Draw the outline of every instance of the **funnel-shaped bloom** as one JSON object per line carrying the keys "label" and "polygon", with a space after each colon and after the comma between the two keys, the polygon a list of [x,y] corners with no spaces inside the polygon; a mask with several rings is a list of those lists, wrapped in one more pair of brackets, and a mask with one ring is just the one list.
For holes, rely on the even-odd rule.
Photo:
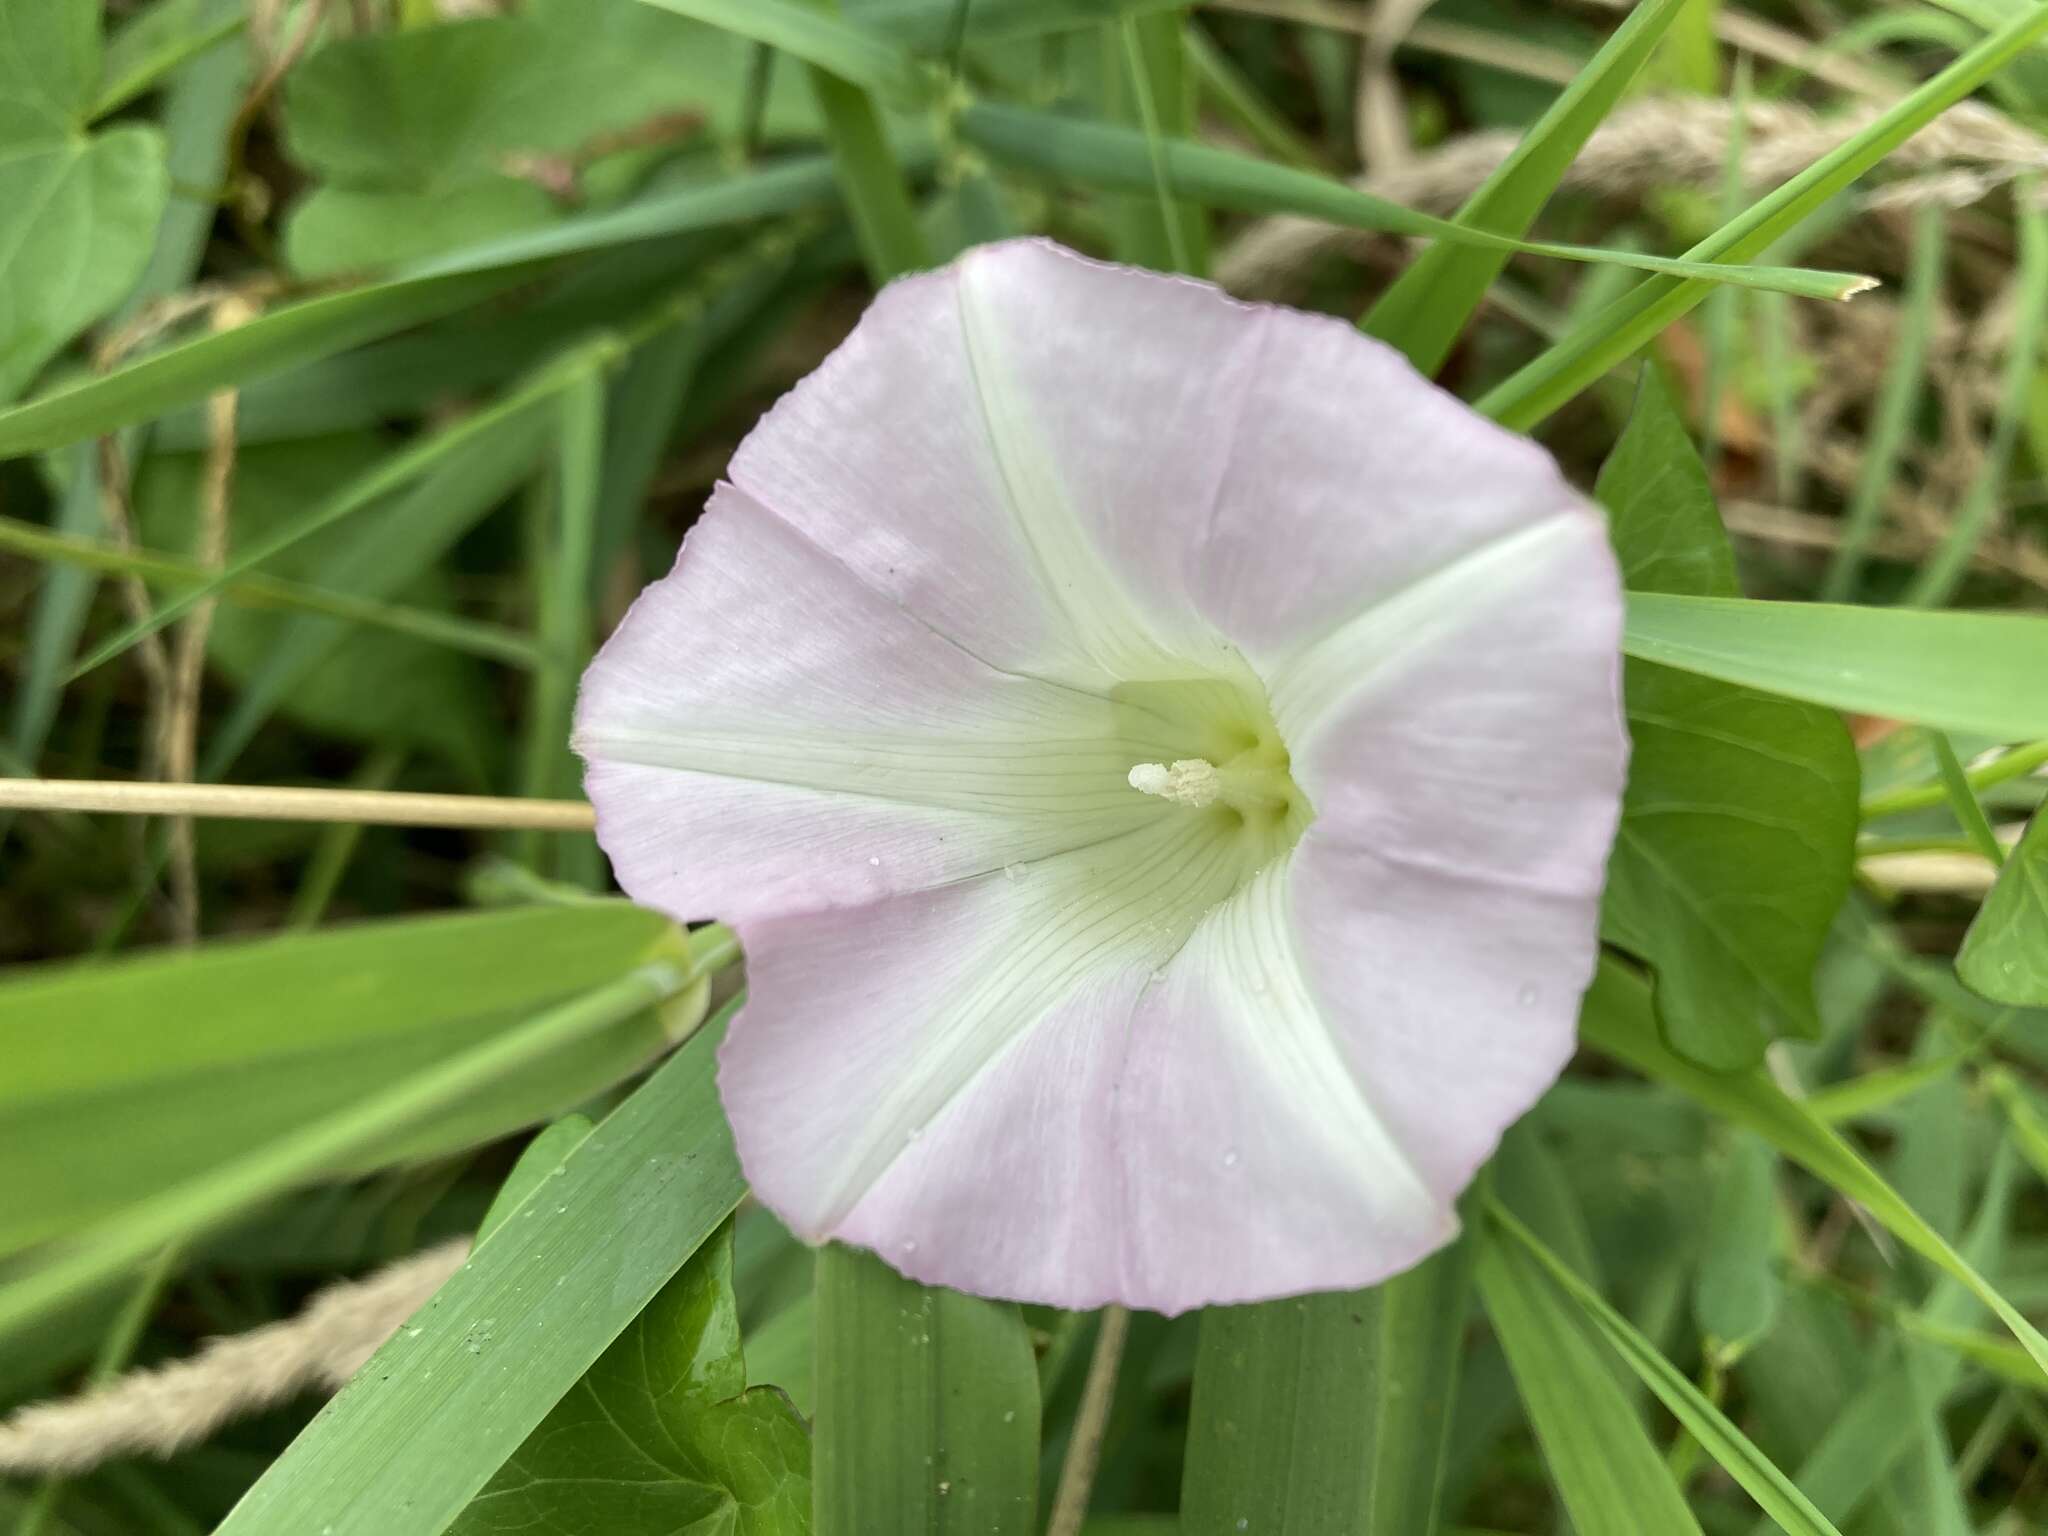
{"label": "funnel-shaped bloom", "polygon": [[602,841],[627,892],[680,918],[725,917],[744,938],[752,993],[722,1052],[720,1088],[753,1190],[800,1235],[868,1245],[912,1277],[975,1292],[1083,1308],[1114,1301],[1166,1311],[1372,1282],[1416,1262],[1457,1230],[1453,1202],[1503,1131],[1554,1079],[1571,1052],[1627,754],[1617,701],[1619,586],[1601,522],[1540,449],[1487,423],[1349,326],[1024,242],[992,246],[885,290],[847,341],[751,433],[670,575],[644,593],[587,674],[576,728]]}

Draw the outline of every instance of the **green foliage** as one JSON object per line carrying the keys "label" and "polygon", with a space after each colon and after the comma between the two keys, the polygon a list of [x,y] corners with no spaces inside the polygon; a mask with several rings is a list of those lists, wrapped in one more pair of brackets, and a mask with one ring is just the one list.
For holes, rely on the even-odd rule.
{"label": "green foliage", "polygon": [[[264,942],[215,946],[198,956],[160,953],[99,967],[18,974],[0,984],[0,1027],[10,1068],[0,1084],[0,1159],[16,1188],[0,1217],[0,1251],[10,1252],[66,1233],[276,1140],[306,1122],[349,1106],[500,1034],[521,1020],[654,957],[682,953],[666,921],[622,903],[403,920]],[[687,1006],[548,1056],[451,1117],[344,1162],[343,1167],[371,1167],[429,1156],[495,1135],[569,1105],[644,1061],[692,1020]],[[278,1029],[279,999],[291,998],[291,1032]]]}
{"label": "green foliage", "polygon": [[786,1397],[776,1387],[747,1387],[732,1280],[732,1225],[728,1219],[697,1251],[555,1407],[450,1527],[455,1536],[473,1536],[593,1522],[617,1534],[731,1531],[737,1536],[793,1536],[810,1530],[809,1434]]}
{"label": "green foliage", "polygon": [[[1675,1048],[1709,1066],[1753,1066],[1774,1034],[1817,1035],[1811,973],[1849,883],[1857,818],[1857,767],[1846,731],[1834,712],[1632,658],[1624,668],[1624,691],[1632,746],[1630,776],[1603,906],[1603,935],[1648,961],[1656,972],[1659,1020]],[[1645,369],[1631,422],[1601,472],[1598,488],[1629,590],[1731,597],[1737,592],[1733,561],[1704,469],[1655,369]]]}
{"label": "green foliage", "polygon": [[113,310],[143,272],[169,192],[164,139],[155,129],[131,125],[96,134],[85,132],[99,87],[101,43],[95,0],[50,0],[43,4],[10,7],[0,22],[0,208],[7,209],[7,230],[0,242],[0,288],[8,296],[0,310],[0,402],[13,398],[78,331]]}
{"label": "green foliage", "polygon": [[1029,1337],[1017,1307],[912,1283],[867,1252],[832,1244],[818,1254],[816,1292],[816,1527],[822,1536],[855,1536],[885,1528],[920,1530],[946,1536],[1027,1536],[1036,1530],[1039,1391]]}
{"label": "green foliage", "polygon": [[726,1015],[722,1013],[536,1184],[413,1321],[394,1334],[314,1425],[258,1481],[219,1530],[227,1536],[333,1525],[335,1536],[447,1528],[706,1241],[719,1231],[744,1190],[713,1086],[714,1056]]}
{"label": "green foliage", "polygon": [[2037,814],[2008,858],[1994,887],[1972,923],[1957,960],[1957,973],[1970,988],[1995,1001],[2023,1007],[2048,1007],[2048,815]]}
{"label": "green foliage", "polygon": [[[564,741],[579,672],[636,587],[667,566],[737,441],[889,278],[1019,232],[1356,317],[1462,396],[1544,442],[1607,507],[1629,592],[1623,685],[1635,750],[1576,1064],[1501,1143],[1452,1246],[1375,1289],[1131,1321],[1119,1369],[1098,1379],[1094,1318],[920,1287],[864,1251],[810,1252],[746,1195],[714,1082],[736,940],[609,901],[589,835],[199,822],[197,945],[123,952],[166,936],[165,831],[100,817],[0,814],[0,948],[41,965],[0,974],[0,1412],[293,1316],[322,1286],[472,1231],[472,1257],[326,1408],[286,1402],[181,1452],[0,1486],[0,1524],[45,1536],[512,1531],[1038,1534],[1054,1489],[1086,1482],[1085,1536],[1682,1532],[1952,1536],[2039,1521],[2048,1266],[2037,1184],[2048,1172],[2047,628],[2027,576],[2047,522],[2025,493],[2048,463],[2048,405],[2037,355],[2048,231],[2022,146],[2047,123],[2040,6],[1955,0],[1947,14],[1666,0],[1565,19],[1525,0],[1440,0],[1408,18],[1389,64],[1412,162],[1361,164],[1359,62],[1384,50],[1323,20],[1145,0],[513,0],[463,18],[432,0],[253,6],[248,0],[0,1],[0,581],[7,773],[129,779],[189,727],[198,778],[569,798],[578,784]],[[1660,141],[1618,169],[1604,127],[1662,91],[1752,87],[1843,119],[1832,150],[1789,178],[1741,175],[1745,154],[1783,165],[1767,109],[1730,135],[1721,178],[1667,181]],[[1987,897],[1875,877],[1845,901],[1856,856],[2002,871]],[[236,409],[224,563],[199,538],[208,453],[230,393]],[[216,597],[196,707],[172,710],[153,662]],[[1272,214],[1339,227],[1357,260],[1293,256]],[[1908,214],[1865,206],[1859,177],[1922,175]],[[1904,138],[1982,88],[1973,111],[1887,167]],[[1860,279],[1905,287],[1828,309]],[[212,329],[230,289],[256,317]]]}
{"label": "green foliage", "polygon": [[1182,1493],[1181,1528],[1189,1536],[1225,1536],[1248,1529],[1305,1536],[1338,1529],[1366,1536],[1430,1536],[1438,1527],[1442,1466],[1471,1291],[1471,1246],[1462,1242],[1372,1290],[1209,1310],[1203,1314]]}

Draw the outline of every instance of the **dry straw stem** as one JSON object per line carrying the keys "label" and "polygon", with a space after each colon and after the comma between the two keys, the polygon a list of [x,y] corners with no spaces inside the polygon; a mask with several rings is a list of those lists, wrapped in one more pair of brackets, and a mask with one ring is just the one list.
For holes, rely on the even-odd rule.
{"label": "dry straw stem", "polygon": [[460,1267],[470,1246],[460,1238],[400,1261],[362,1280],[338,1283],[318,1293],[297,1316],[240,1335],[214,1339],[192,1358],[128,1374],[76,1399],[31,1405],[0,1424],[0,1473],[74,1474],[112,1459],[140,1453],[164,1458],[202,1440],[230,1419],[271,1406],[308,1390],[336,1391]]}
{"label": "dry straw stem", "polygon": [[0,779],[0,808],[147,815],[197,816],[230,819],[334,822],[386,825],[582,832],[594,830],[594,811],[582,801],[248,785],[174,784],[86,780]]}
{"label": "dry straw stem", "polygon": [[[1648,98],[1617,111],[1596,130],[1563,178],[1561,188],[1582,194],[1633,199],[1670,184],[1718,188],[1725,179],[1727,146],[1737,107],[1722,99]],[[1888,192],[1886,206],[1981,196],[2028,169],[2048,168],[2048,141],[1979,103],[1965,102],[1944,113],[1893,154],[1888,166],[1913,180]],[[1217,276],[1225,288],[1248,295],[1275,296],[1288,292],[1322,257],[1340,252],[1363,256],[1382,237],[1290,215],[1256,222],[1222,255]],[[1752,188],[1779,184],[1855,135],[1882,109],[1865,105],[1824,117],[1792,102],[1752,101],[1745,110],[1744,179]],[[1520,135],[1502,130],[1460,137],[1394,171],[1365,177],[1356,185],[1380,197],[1442,215],[1456,210],[1514,150]]]}

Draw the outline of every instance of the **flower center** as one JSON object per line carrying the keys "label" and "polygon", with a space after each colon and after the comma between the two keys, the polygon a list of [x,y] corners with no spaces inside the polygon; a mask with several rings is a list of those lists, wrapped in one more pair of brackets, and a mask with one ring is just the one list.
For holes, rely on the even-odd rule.
{"label": "flower center", "polygon": [[1189,813],[1189,832],[1225,840],[1229,849],[1223,866],[1234,871],[1233,886],[1290,850],[1313,817],[1313,810],[1290,774],[1290,758],[1273,722],[1263,691],[1255,682],[1218,679],[1133,684],[1117,691],[1120,701],[1171,727],[1161,743],[1183,747],[1185,754],[1134,763],[1126,775],[1131,789]]}

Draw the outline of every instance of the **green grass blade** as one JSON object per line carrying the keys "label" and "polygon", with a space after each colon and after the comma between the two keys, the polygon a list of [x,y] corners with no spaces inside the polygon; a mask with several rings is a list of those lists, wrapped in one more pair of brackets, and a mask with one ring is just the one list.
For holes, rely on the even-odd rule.
{"label": "green grass blade", "polygon": [[2012,741],[2048,735],[2048,628],[2048,618],[2019,614],[1976,614],[1630,593],[1623,646],[1630,656],[1837,708]]}
{"label": "green grass blade", "polygon": [[930,82],[911,55],[894,41],[796,0],[642,0],[647,3],[780,50],[895,103],[914,106],[928,98]]}
{"label": "green grass blade", "polygon": [[[808,68],[813,94],[824,122],[826,137],[871,280],[878,288],[893,278],[931,265],[931,258],[904,175],[890,144],[878,109],[867,88],[815,62]],[[813,0],[827,14],[836,9],[836,0]]]}
{"label": "green grass blade", "polygon": [[[535,493],[538,514],[529,568],[533,580],[538,637],[547,660],[532,676],[520,793],[532,799],[575,795],[580,779],[578,764],[568,745],[577,682],[590,657],[594,631],[591,609],[591,573],[605,441],[605,377],[595,361],[573,376],[557,395],[554,473]],[[544,855],[559,848],[563,864],[547,872],[591,886],[600,878],[593,858],[583,858],[576,869],[567,865],[578,856],[565,841],[530,832],[520,839],[526,864],[547,870]],[[579,837],[572,848],[594,856],[594,845]]]}
{"label": "green grass blade", "polygon": [[1840,1536],[1835,1527],[1764,1454],[1640,1333],[1498,1201],[1488,1203],[1488,1217],[1510,1241],[1520,1246],[1593,1328],[1709,1454],[1789,1536]]}
{"label": "green grass blade", "polygon": [[2021,256],[2016,277],[2019,299],[2005,362],[1999,401],[1982,463],[1940,545],[1921,567],[1902,600],[1911,605],[1940,606],[1952,599],[2000,507],[2018,436],[2035,395],[2044,326],[2048,326],[2048,210],[2040,206],[2040,178],[2028,175],[2014,185]]}
{"label": "green grass blade", "polygon": [[[383,629],[522,668],[535,666],[539,651],[530,639],[509,627],[429,610],[361,598],[350,594],[258,574],[239,578],[222,589],[221,596],[230,602],[333,618]],[[104,574],[134,575],[153,585],[184,587],[211,579],[212,569],[180,556],[149,550],[128,550],[97,540],[0,517],[0,549],[29,558]]]}
{"label": "green grass blade", "polygon": [[1461,1347],[1471,1299],[1471,1244],[1463,1241],[1372,1290],[1209,1310],[1202,1314],[1182,1493],[1181,1528],[1185,1536],[1231,1536],[1245,1529],[1295,1536],[1339,1530],[1359,1536],[1430,1536],[1435,1530]]}
{"label": "green grass blade", "polygon": [[235,554],[208,581],[190,589],[104,642],[74,668],[74,679],[120,655],[147,636],[164,628],[202,601],[304,539],[359,512],[425,474],[449,456],[553,399],[589,368],[612,357],[617,347],[607,339],[576,349],[543,368],[505,398],[395,452],[285,528]]}
{"label": "green grass blade", "polygon": [[[658,915],[613,899],[568,909],[535,907],[364,922],[329,932],[147,952],[98,965],[23,968],[0,983],[0,1154],[0,1255],[64,1237],[356,1104],[646,962],[687,956],[674,927]],[[552,1113],[638,1068],[690,1021],[682,1004],[668,1020],[650,1017],[597,1050],[551,1057],[543,1070],[506,1079],[415,1138],[394,1138],[328,1171],[338,1175],[451,1151]],[[290,998],[290,1029],[281,1028],[279,998]]]}
{"label": "green grass blade", "polygon": [[425,1069],[373,1096],[306,1124],[303,1128],[129,1208],[82,1233],[78,1240],[0,1287],[0,1338],[5,1338],[127,1271],[167,1244],[188,1240],[368,1149],[412,1132],[493,1083],[551,1056],[570,1044],[622,1028],[635,1028],[647,1011],[675,996],[693,980],[688,968],[672,960],[647,963],[573,1001],[547,1011],[461,1054]]}
{"label": "green grass blade", "polygon": [[1721,1074],[1697,1068],[1668,1050],[1657,1039],[1646,985],[1611,961],[1603,961],[1581,1013],[1581,1040],[1651,1077],[1680,1089],[1716,1113],[1754,1130],[1843,1196],[1857,1202],[1892,1233],[1956,1281],[1996,1314],[2037,1364],[2048,1370],[2048,1341],[1838,1135],[1807,1108],[1786,1096],[1761,1071]]}
{"label": "green grass blade", "polygon": [[[1636,7],[1457,214],[1456,223],[1508,236],[1524,235],[1589,136],[1613,109],[1689,0],[1651,0]],[[1445,243],[1427,249],[1381,296],[1360,324],[1366,332],[1402,350],[1423,374],[1436,373],[1507,260],[1505,253]]]}
{"label": "green grass blade", "polygon": [[1979,853],[1996,866],[2005,862],[2004,849],[1997,839],[1946,733],[1938,730],[1928,730],[1926,734],[1934,753],[1950,806],[1966,836]]}
{"label": "green grass blade", "polygon": [[1319,150],[1295,131],[1294,127],[1265,99],[1224,51],[1216,46],[1198,24],[1190,20],[1183,25],[1182,42],[1202,93],[1212,105],[1264,152],[1299,169],[1320,173],[1329,169]]}
{"label": "green grass blade", "polygon": [[1862,451],[1862,463],[1843,523],[1841,541],[1831,557],[1819,594],[1824,601],[1842,602],[1852,595],[1868,548],[1883,521],[1885,492],[1891,487],[1923,385],[1923,371],[1946,258],[1946,231],[1950,210],[1935,202],[1914,211],[1914,232],[1902,299],[1901,319]]}
{"label": "green grass blade", "polygon": [[374,285],[303,301],[271,311],[250,324],[178,344],[97,378],[76,382],[0,412],[0,458],[57,447],[164,414],[214,393],[307,364],[484,300],[532,276],[555,258],[778,214],[826,203],[837,194],[830,163],[820,156],[745,174],[729,181],[685,187],[628,206],[456,252]]}
{"label": "green grass blade", "polygon": [[831,1244],[817,1255],[814,1487],[816,1536],[867,1536],[884,1531],[913,1531],[935,1536],[1032,1536],[1036,1529],[1039,1435],[1039,1384],[1029,1336],[1018,1307],[919,1285],[902,1277],[871,1253]]}
{"label": "green grass blade", "polygon": [[965,108],[960,119],[961,136],[993,159],[1013,169],[1115,190],[1151,195],[1161,170],[1175,196],[1211,207],[1260,214],[1291,213],[1359,229],[1431,239],[1496,252],[1627,267],[1708,283],[1723,282],[1784,291],[1807,297],[1842,299],[1871,285],[1868,278],[1846,273],[1715,264],[1707,261],[1662,258],[1624,251],[1520,240],[1436,218],[1325,177],[1184,140],[1168,139],[1150,145],[1143,133],[1024,108],[977,103]]}
{"label": "green grass blade", "polygon": [[1151,178],[1141,195],[1113,200],[1110,216],[1112,250],[1117,259],[1141,266],[1198,275],[1208,269],[1209,241],[1204,213],[1174,195],[1165,159],[1166,142],[1185,138],[1194,128],[1194,95],[1189,60],[1181,39],[1183,16],[1175,11],[1142,16],[1128,15],[1101,31],[1103,99],[1110,117],[1143,136]]}
{"label": "green grass blade", "polygon": [[368,1536],[441,1532],[736,1205],[745,1189],[714,1087],[714,1055],[733,1003],[562,1159],[559,1172],[534,1188],[407,1328],[400,1330],[268,1470],[221,1524],[216,1536],[270,1536],[286,1530]]}
{"label": "green grass blade", "polygon": [[[1932,119],[1979,87],[2048,34],[2048,7],[2029,7],[1950,65],[1884,111],[1860,131],[1687,252],[1688,260],[1740,262],[1758,254],[1877,164]],[[1513,429],[1527,431],[1706,297],[1709,287],[1694,278],[1662,277],[1640,285],[1484,396],[1477,408]]]}
{"label": "green grass blade", "polygon": [[1577,1536],[1700,1536],[1700,1528],[1613,1371],[1525,1249],[1489,1232],[1478,1241],[1477,1280],[1486,1312],[1505,1353],[1553,1480]]}
{"label": "green grass blade", "polygon": [[1115,21],[1124,16],[1143,16],[1158,11],[1184,8],[1188,0],[965,0],[869,0],[861,0],[859,22],[864,29],[887,36],[918,54],[935,55],[952,47],[964,21],[964,37],[967,42],[1011,42]]}

